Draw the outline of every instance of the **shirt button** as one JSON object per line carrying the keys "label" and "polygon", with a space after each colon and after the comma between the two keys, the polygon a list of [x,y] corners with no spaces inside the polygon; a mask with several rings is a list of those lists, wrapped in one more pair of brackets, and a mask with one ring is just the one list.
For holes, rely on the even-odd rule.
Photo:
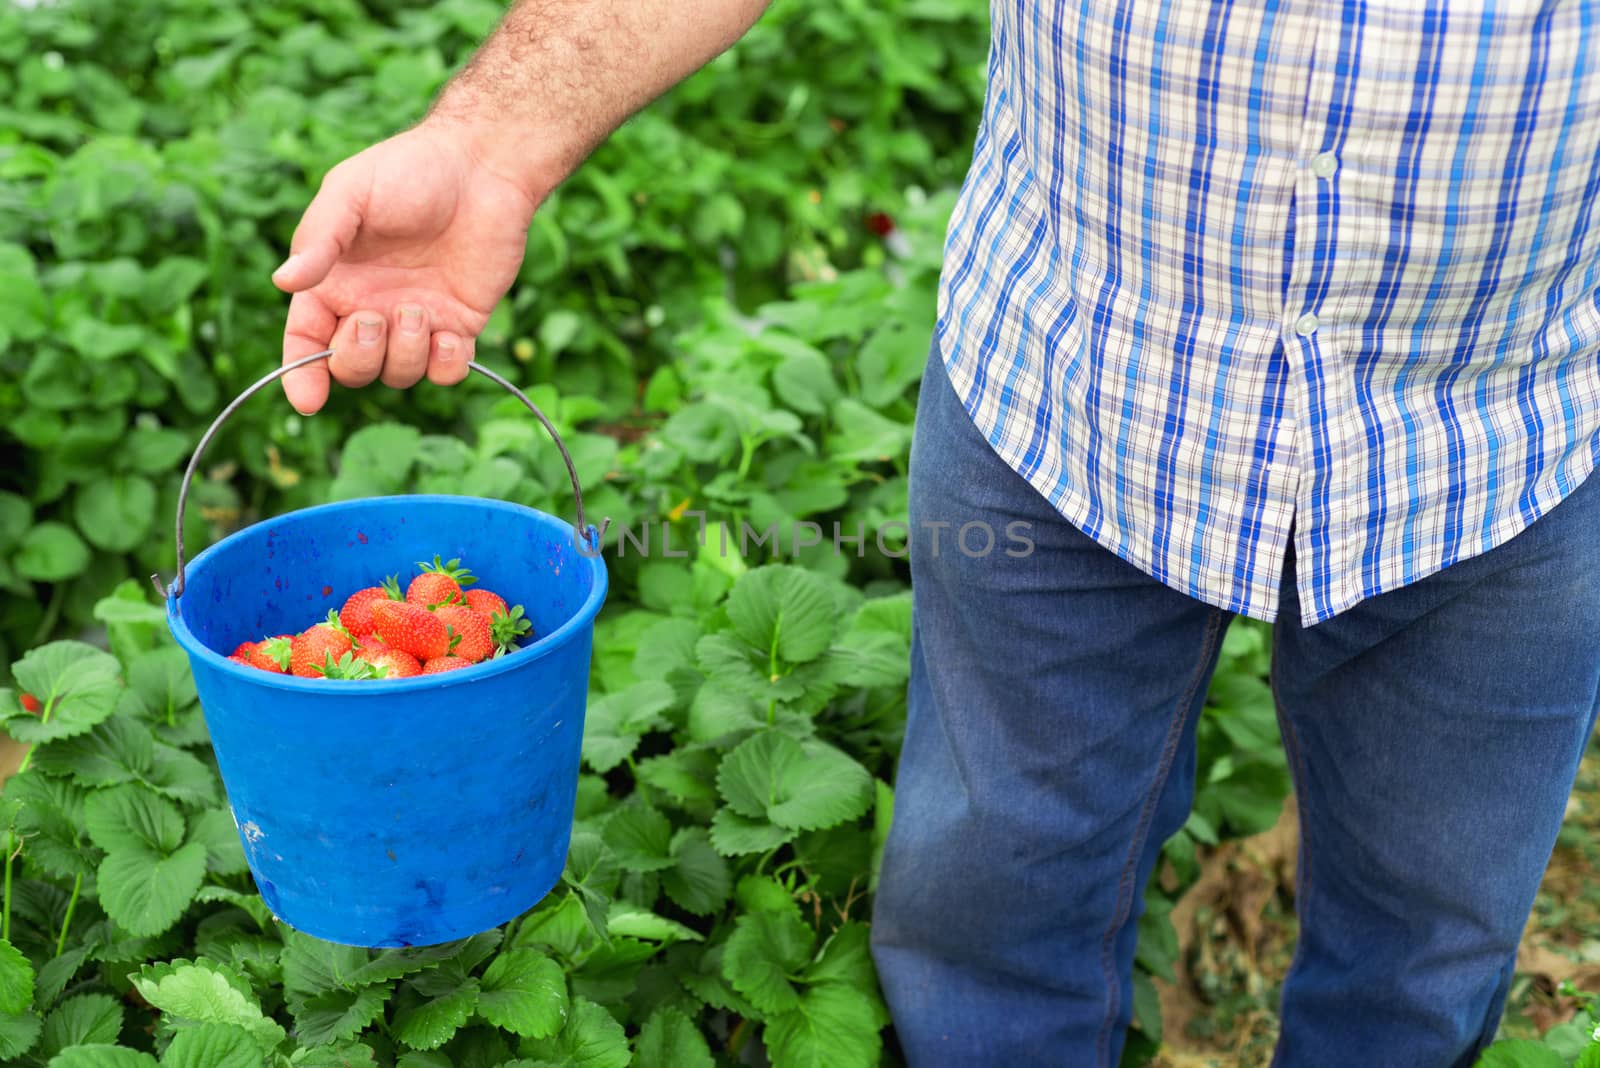
{"label": "shirt button", "polygon": [[1317,316],[1308,313],[1300,317],[1295,324],[1295,330],[1299,335],[1308,337],[1314,333],[1320,325]]}
{"label": "shirt button", "polygon": [[1338,168],[1338,160],[1333,152],[1322,152],[1311,159],[1311,168],[1314,174],[1322,178],[1331,178],[1336,172]]}

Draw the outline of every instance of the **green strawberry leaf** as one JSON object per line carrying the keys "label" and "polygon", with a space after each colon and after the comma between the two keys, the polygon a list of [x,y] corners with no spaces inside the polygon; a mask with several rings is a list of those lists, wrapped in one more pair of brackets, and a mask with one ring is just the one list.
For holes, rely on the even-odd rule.
{"label": "green strawberry leaf", "polygon": [[174,723],[177,714],[196,702],[197,694],[186,656],[181,648],[174,646],[161,646],[134,658],[128,665],[127,678],[129,689],[138,699],[138,706],[144,715],[166,724]]}
{"label": "green strawberry leaf", "polygon": [[662,888],[671,900],[681,908],[696,915],[708,915],[720,909],[727,901],[731,888],[731,878],[727,861],[713,846],[707,832],[700,828],[685,828],[673,835],[670,850],[675,866],[662,873]]}
{"label": "green strawberry leaf", "polygon": [[74,499],[74,515],[77,527],[91,544],[108,552],[125,553],[134,550],[148,537],[155,518],[158,491],[153,481],[138,475],[111,475],[89,481],[79,488]]}
{"label": "green strawberry leaf", "polygon": [[672,706],[676,698],[671,686],[658,680],[644,680],[618,693],[610,694],[591,701],[585,714],[583,746],[583,759],[593,770],[603,773],[611,770],[631,755],[646,732],[669,726],[660,714]]}
{"label": "green strawberry leaf", "polygon": [[[108,853],[96,872],[103,909],[121,928],[136,936],[153,936],[163,933],[176,923],[193,900],[205,877],[207,852],[204,843],[191,841],[168,853],[139,842],[130,842]],[[101,832],[106,833],[109,825],[102,825]]]}
{"label": "green strawberry leaf", "polygon": [[708,1005],[748,1019],[761,1020],[764,1014],[735,991],[724,976],[722,965],[725,946],[717,945],[708,948],[692,968],[683,968],[677,972],[678,981],[698,999]]}
{"label": "green strawberry leaf", "polygon": [[809,415],[821,415],[841,396],[829,363],[823,354],[809,345],[794,339],[786,348],[786,355],[773,371],[772,385],[779,398],[790,408]]}
{"label": "green strawberry leaf", "polygon": [[42,1021],[39,1015],[31,1010],[16,1014],[0,1013],[0,1057],[9,1063],[11,1058],[19,1057],[31,1049],[39,1037],[42,1029]]}
{"label": "green strawberry leaf", "polygon": [[143,847],[151,851],[170,853],[182,845],[185,828],[183,817],[175,805],[142,786],[124,785],[96,791],[86,799],[84,807],[84,825],[92,841],[106,851]]}
{"label": "green strawberry leaf", "polygon": [[38,718],[18,709],[8,710],[0,725],[18,742],[34,744],[87,733],[113,713],[120,690],[120,664],[112,655],[78,641],[56,641],[34,648],[13,665],[12,672],[18,689],[35,696],[43,706]]}
{"label": "green strawberry leaf", "polygon": [[202,843],[206,847],[207,871],[221,875],[237,875],[248,871],[248,866],[238,830],[230,809],[213,807],[191,817],[189,840]]}
{"label": "green strawberry leaf", "polygon": [[705,1038],[690,1018],[676,1008],[664,1007],[655,1011],[645,1022],[636,1038],[634,1064],[635,1068],[714,1068],[714,1062]]}
{"label": "green strawberry leaf", "polygon": [[876,989],[877,981],[869,946],[870,929],[866,923],[850,921],[838,928],[826,941],[816,960],[805,968],[802,979],[809,984],[817,984],[830,981],[851,984],[863,990]]}
{"label": "green strawberry leaf", "polygon": [[582,905],[592,933],[603,942],[609,939],[605,922],[611,896],[615,893],[619,879],[619,870],[614,859],[599,836],[585,831],[574,831],[569,846],[567,864],[562,877],[563,883],[573,891]]}
{"label": "green strawberry leaf", "polygon": [[761,820],[753,820],[741,815],[730,808],[725,807],[717,810],[713,817],[710,832],[710,841],[716,851],[726,857],[765,852],[783,845],[793,838],[795,832]]}
{"label": "green strawberry leaf", "polygon": [[285,999],[291,1011],[297,1016],[308,999],[360,985],[349,978],[370,963],[371,955],[368,950],[324,941],[303,933],[285,928],[284,933],[285,948],[281,958]]}
{"label": "green strawberry leaf", "polygon": [[14,1015],[26,1012],[33,1002],[35,973],[31,963],[25,955],[8,941],[0,940],[0,1013]]}
{"label": "green strawberry leaf", "polygon": [[739,879],[734,894],[737,910],[743,913],[775,912],[788,914],[797,919],[801,918],[802,912],[790,889],[772,875],[746,874]]}
{"label": "green strawberry leaf", "polygon": [[673,866],[675,862],[670,853],[672,829],[667,817],[645,803],[634,803],[616,809],[605,824],[602,838],[619,865],[627,871],[640,872],[658,871]]}
{"label": "green strawberry leaf", "polygon": [[762,912],[738,917],[723,949],[722,966],[723,974],[737,991],[764,1013],[772,1014],[790,1011],[798,1005],[798,993],[789,980],[810,960],[816,933],[793,913]]}
{"label": "green strawberry leaf", "polygon": [[425,1050],[437,1049],[450,1039],[470,1018],[477,1006],[480,994],[477,979],[468,979],[452,991],[397,1009],[391,1032],[396,1041],[414,1049]]}
{"label": "green strawberry leaf", "polygon": [[879,992],[878,978],[870,953],[870,928],[866,923],[849,921],[836,930],[825,943],[817,957],[802,973],[802,980],[809,985],[840,983],[854,988],[868,1003],[880,1028],[888,1025],[890,1021],[888,1010]]}
{"label": "green strawberry leaf", "polygon": [[871,1007],[858,988],[844,983],[825,983],[807,989],[794,1010],[771,1019],[764,1029],[763,1036],[774,1068],[834,1068],[846,1064],[873,1068],[881,1058],[880,1028]]}
{"label": "green strawberry leaf", "polygon": [[225,902],[242,910],[263,930],[269,929],[273,919],[270,910],[257,893],[245,893],[229,888],[213,885],[204,885],[196,894],[195,901],[200,903]]}
{"label": "green strawberry leaf", "polygon": [[859,817],[870,808],[873,798],[873,779],[863,766],[839,750],[813,739],[801,743],[778,731],[767,731],[751,736],[726,755],[718,771],[718,789],[732,810],[753,820],[764,819],[791,830],[810,830],[833,826]]}
{"label": "green strawberry leaf", "polygon": [[[12,565],[20,576],[31,581],[56,583],[76,577],[88,569],[92,554],[75,530],[63,523],[52,520],[35,524],[26,531],[12,559]],[[24,690],[33,691],[24,684]]]}
{"label": "green strawberry leaf", "polygon": [[754,697],[740,689],[723,682],[711,680],[700,687],[690,704],[688,719],[688,735],[691,742],[709,745],[719,743],[736,735],[743,735],[763,728],[766,724],[765,705],[759,705]]}
{"label": "green strawberry leaf", "polygon": [[541,1059],[566,1068],[626,1068],[632,1058],[624,1029],[603,1007],[582,997],[573,998],[565,1024],[559,1033],[549,1038],[527,1038],[522,1041],[518,1052],[524,1057],[537,1061]]}
{"label": "green strawberry leaf", "polygon": [[343,989],[333,990],[305,999],[294,1013],[296,1023],[295,1034],[301,1042],[319,1045],[350,1040],[380,1017],[393,990],[391,983],[364,986],[353,990]]}
{"label": "green strawberry leaf", "polygon": [[392,494],[406,489],[406,478],[418,454],[421,435],[415,428],[390,421],[366,425],[350,435],[342,451],[338,474],[328,491],[328,500],[338,500]]}
{"label": "green strawberry leaf", "polygon": [[897,635],[882,633],[868,633],[851,637],[848,643],[835,646],[830,649],[829,656],[836,661],[837,680],[849,686],[862,687],[879,687],[902,686],[909,676],[909,642]]}
{"label": "green strawberry leaf", "polygon": [[252,1033],[238,1026],[218,1023],[204,1023],[179,1030],[160,1060],[161,1068],[262,1068],[264,1061],[263,1052]]}
{"label": "green strawberry leaf", "polygon": [[768,651],[784,664],[797,664],[816,658],[827,649],[837,632],[838,618],[837,606],[825,580],[816,573],[788,565],[772,565],[747,572],[736,582],[727,602],[727,614],[736,634],[750,646]]}
{"label": "green strawberry leaf", "polygon": [[121,1002],[107,994],[90,993],[72,997],[62,1002],[45,1017],[40,1043],[40,1055],[47,1058],[71,1046],[87,1044],[116,1044],[125,1019]]}
{"label": "green strawberry leaf", "polygon": [[59,956],[48,961],[39,969],[35,985],[35,1001],[40,1008],[47,1008],[53,1004],[84,962],[89,959],[90,949],[87,945],[66,950]]}
{"label": "green strawberry leaf", "polygon": [[[632,663],[633,671],[639,678],[668,681],[675,672],[694,669],[694,648],[701,634],[700,627],[692,619],[672,618],[653,623],[639,637]],[[666,573],[681,578],[684,591],[676,596],[687,601],[690,575],[677,569],[668,569]],[[645,597],[644,576],[661,572],[641,571],[641,597]],[[663,594],[664,604],[653,606],[669,611],[672,600]],[[645,568],[660,568],[660,564],[646,564]]]}
{"label": "green strawberry leaf", "polygon": [[1535,1040],[1516,1039],[1497,1042],[1483,1053],[1473,1068],[1564,1068],[1564,1059],[1552,1049]]}
{"label": "green strawberry leaf", "polygon": [[704,936],[689,927],[626,901],[612,901],[607,917],[607,930],[616,936],[666,942],[687,940],[700,941]]}
{"label": "green strawberry leaf", "polygon": [[361,1043],[339,1043],[334,1045],[318,1047],[314,1049],[299,1049],[289,1056],[288,1063],[293,1068],[374,1068],[378,1063],[371,1047]]}
{"label": "green strawberry leaf", "polygon": [[160,1068],[159,1062],[148,1053],[110,1044],[86,1044],[68,1048],[53,1056],[48,1063],[48,1068]]}
{"label": "green strawberry leaf", "polygon": [[516,926],[511,948],[551,948],[559,955],[570,958],[579,952],[589,932],[589,920],[577,893],[569,892],[551,896]]}
{"label": "green strawberry leaf", "polygon": [[110,594],[96,602],[92,609],[93,618],[108,625],[125,624],[164,626],[166,622],[166,613],[164,607],[151,603],[146,595],[148,585],[135,582],[130,586],[122,583]]}
{"label": "green strawberry leaf", "polygon": [[246,1030],[264,1050],[274,1047],[284,1040],[285,1032],[277,1022],[264,1014],[249,984],[229,968],[207,960],[189,961],[181,959],[159,964],[147,964],[136,974],[130,977],[133,985],[149,1004],[169,1015],[198,1023],[229,1024]]}
{"label": "green strawberry leaf", "polygon": [[180,803],[197,806],[208,806],[219,804],[220,798],[218,775],[198,757],[172,745],[161,743],[154,749],[152,767],[143,780],[159,793]]}
{"label": "green strawberry leaf", "polygon": [[6,801],[21,803],[16,815],[16,828],[25,837],[25,851],[30,861],[52,876],[69,881],[76,877],[93,875],[98,859],[98,851],[82,838],[85,801],[89,792],[65,780],[36,774],[31,770],[27,773],[13,776],[6,784],[4,794]]}
{"label": "green strawberry leaf", "polygon": [[568,994],[565,976],[559,964],[537,951],[525,949],[513,949],[502,953],[493,960],[482,977],[477,1013],[497,1027],[524,1037],[541,1038],[551,1036],[560,1031],[568,1011]]}
{"label": "green strawberry leaf", "polygon": [[660,791],[685,806],[698,802],[713,802],[717,796],[714,783],[719,754],[709,746],[683,745],[668,753],[657,755],[638,762],[635,772],[637,781]]}
{"label": "green strawberry leaf", "polygon": [[700,669],[713,684],[758,701],[791,701],[805,695],[805,683],[786,670],[774,671],[769,651],[751,645],[732,633],[715,633],[701,638],[696,645],[697,662]]}
{"label": "green strawberry leaf", "polygon": [[442,1053],[410,1051],[402,1055],[396,1063],[396,1068],[455,1068],[448,1057]]}
{"label": "green strawberry leaf", "polygon": [[384,950],[372,956],[370,960],[349,972],[343,979],[344,985],[357,986],[415,975],[435,967],[473,949],[476,944],[471,938],[438,945]]}
{"label": "green strawberry leaf", "polygon": [[48,775],[68,776],[79,785],[90,787],[108,786],[140,781],[152,768],[155,743],[149,731],[129,717],[113,715],[87,733],[41,746],[35,751],[33,766]]}

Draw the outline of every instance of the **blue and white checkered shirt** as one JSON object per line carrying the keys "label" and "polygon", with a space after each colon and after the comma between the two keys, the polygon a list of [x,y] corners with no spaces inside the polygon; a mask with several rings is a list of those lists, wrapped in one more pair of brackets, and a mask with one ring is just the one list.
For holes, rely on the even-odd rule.
{"label": "blue and white checkered shirt", "polygon": [[1590,225],[1600,181],[1600,8],[1588,0],[1216,0],[995,0],[987,101],[971,169],[951,222],[939,304],[940,347],[957,391],[997,451],[1081,530],[1164,583],[1210,604],[1273,620],[1292,519],[1301,620],[1307,626],[1506,541],[1568,495],[1594,467],[1600,442],[1600,227]]}

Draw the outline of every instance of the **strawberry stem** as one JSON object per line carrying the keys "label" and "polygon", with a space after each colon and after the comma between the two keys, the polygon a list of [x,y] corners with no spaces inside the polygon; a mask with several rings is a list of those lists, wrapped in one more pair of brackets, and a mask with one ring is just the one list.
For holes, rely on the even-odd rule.
{"label": "strawberry stem", "polygon": [[80,895],[82,884],[83,876],[80,871],[75,877],[73,889],[56,943],[55,957],[60,957],[63,952],[66,939]]}

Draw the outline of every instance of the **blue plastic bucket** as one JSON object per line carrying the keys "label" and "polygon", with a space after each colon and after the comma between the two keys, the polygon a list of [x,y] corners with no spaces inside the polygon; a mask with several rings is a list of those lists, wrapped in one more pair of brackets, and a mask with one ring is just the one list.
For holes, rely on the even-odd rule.
{"label": "blue plastic bucket", "polygon": [[[167,596],[168,625],[188,656],[227,794],[255,883],[273,914],[294,928],[332,942],[374,947],[434,944],[465,937],[508,921],[537,903],[562,876],[573,818],[594,623],[608,584],[599,554],[580,547],[570,523],[530,508],[472,497],[406,496],[357,500],[296,511],[246,528],[209,547],[183,569]],[[302,629],[340,607],[347,594],[436,556],[462,559],[485,587],[526,608],[535,639],[516,652],[449,673],[398,680],[343,682],[272,674],[232,662],[225,657],[239,642]]]}

